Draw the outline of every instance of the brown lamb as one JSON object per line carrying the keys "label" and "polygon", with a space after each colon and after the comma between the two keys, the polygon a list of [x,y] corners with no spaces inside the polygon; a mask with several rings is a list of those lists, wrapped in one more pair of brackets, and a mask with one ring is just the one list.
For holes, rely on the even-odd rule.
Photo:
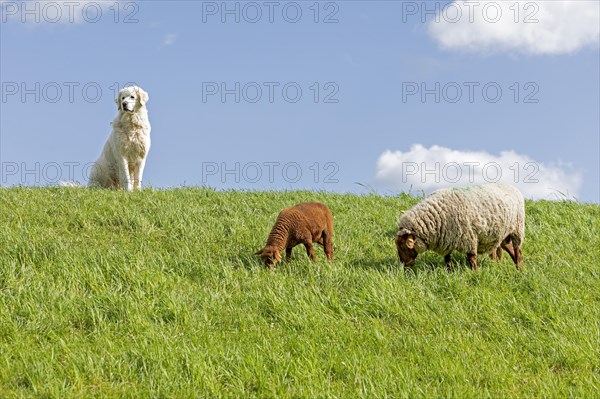
{"label": "brown lamb", "polygon": [[311,260],[315,262],[315,255],[313,247],[313,241],[323,246],[325,254],[328,260],[332,260],[333,256],[332,238],[333,234],[333,217],[328,207],[321,203],[315,202],[307,202],[283,209],[279,214],[275,223],[268,237],[265,247],[254,253],[260,255],[266,266],[273,269],[277,262],[281,261],[280,251],[286,250],[286,260],[291,257],[293,247],[299,244],[304,244],[307,254]]}

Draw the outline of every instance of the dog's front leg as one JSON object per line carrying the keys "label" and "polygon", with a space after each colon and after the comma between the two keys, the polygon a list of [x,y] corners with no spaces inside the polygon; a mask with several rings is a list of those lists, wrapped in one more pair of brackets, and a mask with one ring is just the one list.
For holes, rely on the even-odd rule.
{"label": "dog's front leg", "polygon": [[120,159],[119,169],[118,174],[119,172],[119,183],[121,188],[128,191],[132,191],[132,186],[131,177],[129,171],[129,164],[127,160],[123,158]]}
{"label": "dog's front leg", "polygon": [[132,177],[133,181],[134,189],[141,189],[142,178],[146,161],[144,157],[143,159],[141,159],[137,166],[134,170],[134,174]]}

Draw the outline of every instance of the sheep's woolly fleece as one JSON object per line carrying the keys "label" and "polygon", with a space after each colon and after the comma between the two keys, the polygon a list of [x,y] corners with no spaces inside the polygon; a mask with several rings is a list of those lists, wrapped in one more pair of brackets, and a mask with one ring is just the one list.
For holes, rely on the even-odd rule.
{"label": "sheep's woolly fleece", "polygon": [[488,253],[497,248],[504,239],[511,235],[514,244],[519,245],[524,239],[525,212],[523,195],[514,187],[506,184],[485,184],[462,188],[444,189],[436,191],[404,214],[399,221],[399,234],[412,233],[415,237],[415,248],[418,254],[430,249],[444,256],[456,250],[466,253]]}

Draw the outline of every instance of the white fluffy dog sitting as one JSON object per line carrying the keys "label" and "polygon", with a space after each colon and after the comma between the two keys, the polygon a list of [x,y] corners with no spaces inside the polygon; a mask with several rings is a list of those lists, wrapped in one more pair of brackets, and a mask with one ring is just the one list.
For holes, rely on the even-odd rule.
{"label": "white fluffy dog sitting", "polygon": [[149,98],[148,93],[136,86],[122,88],[115,100],[118,108],[118,113],[112,124],[112,131],[106,143],[100,156],[92,168],[88,185],[92,187],[113,188],[120,188],[130,191],[135,188],[140,190],[146,159],[151,145],[150,134],[151,128],[148,118],[146,104]]}

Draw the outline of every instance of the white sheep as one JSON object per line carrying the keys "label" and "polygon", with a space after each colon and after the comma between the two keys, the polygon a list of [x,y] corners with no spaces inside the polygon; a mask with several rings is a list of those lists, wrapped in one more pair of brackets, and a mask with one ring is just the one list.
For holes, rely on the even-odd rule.
{"label": "white sheep", "polygon": [[515,187],[499,183],[478,185],[461,188],[444,189],[436,191],[401,216],[399,223],[399,230],[396,237],[396,245],[400,259],[406,267],[412,266],[418,254],[428,250],[444,255],[447,268],[451,267],[451,251],[456,250],[467,254],[467,260],[471,268],[478,270],[476,254],[481,253],[496,253],[499,247],[507,251],[520,271],[522,266],[522,255],[520,247],[524,239],[525,221],[524,199],[521,193]]}

